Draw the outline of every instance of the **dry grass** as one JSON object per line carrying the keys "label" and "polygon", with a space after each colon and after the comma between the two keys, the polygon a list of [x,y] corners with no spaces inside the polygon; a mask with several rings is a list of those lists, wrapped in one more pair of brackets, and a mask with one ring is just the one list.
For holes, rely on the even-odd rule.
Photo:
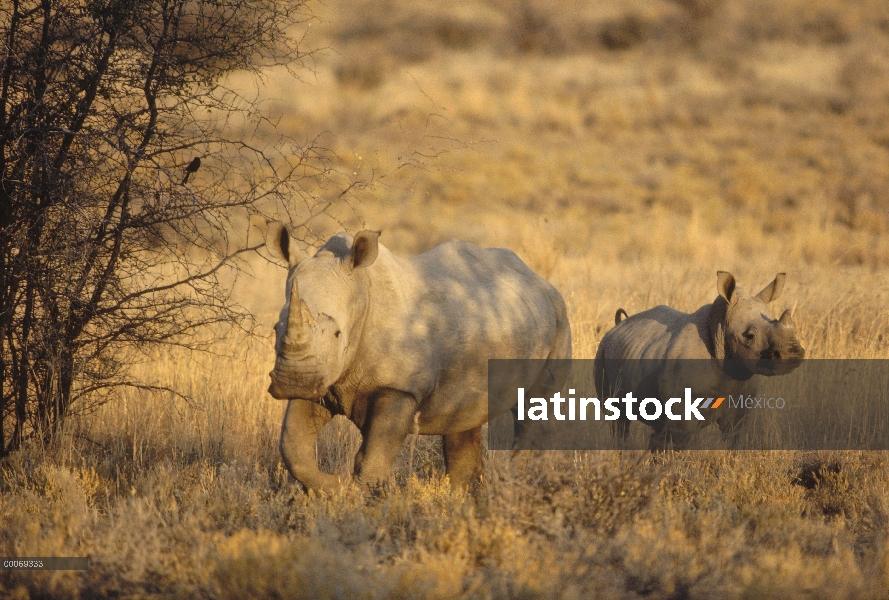
{"label": "dry grass", "polygon": [[[307,83],[273,75],[265,84],[270,116],[297,137],[325,131],[344,171],[375,179],[364,197],[341,215],[353,227],[381,227],[384,244],[403,255],[422,251],[449,237],[511,248],[561,290],[569,303],[576,357],[592,357],[618,306],[632,313],[659,303],[690,311],[715,297],[715,270],[730,269],[747,290],[760,289],[779,271],[789,272],[782,303],[794,310],[801,338],[811,357],[889,358],[889,7],[884,1],[712,0],[606,2],[480,1],[451,4],[414,0],[320,5],[316,40],[332,47]],[[0,465],[0,556],[89,555],[89,572],[0,572],[0,595],[15,597],[323,597],[889,598],[889,466],[883,453],[689,452],[657,456],[624,452],[524,453],[512,462],[500,453],[487,454],[489,489],[479,499],[451,492],[442,476],[440,450],[435,439],[421,439],[414,457],[404,451],[395,469],[400,485],[372,500],[348,490],[334,497],[307,496],[284,472],[275,446],[283,407],[264,393],[271,354],[268,341],[226,340],[231,357],[159,356],[142,368],[146,377],[190,392],[196,402],[133,392],[73,422],[53,448],[30,447]],[[241,278],[238,297],[270,325],[277,310],[283,272],[257,261],[254,280]],[[354,426],[337,419],[318,446],[324,469],[346,475],[359,438]]]}

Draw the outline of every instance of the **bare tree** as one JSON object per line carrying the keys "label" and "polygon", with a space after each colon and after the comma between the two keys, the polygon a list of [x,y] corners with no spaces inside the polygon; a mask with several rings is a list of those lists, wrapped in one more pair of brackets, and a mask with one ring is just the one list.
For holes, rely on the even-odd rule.
{"label": "bare tree", "polygon": [[[258,72],[273,65],[297,71],[306,65],[298,33],[307,17],[301,0],[10,0],[0,5],[0,31],[3,41],[0,69],[0,418],[0,457],[16,449],[30,436],[49,438],[73,408],[115,386],[130,384],[122,349],[159,343],[196,344],[195,328],[221,322],[240,323],[245,314],[232,304],[220,277],[223,268],[251,248],[231,244],[234,214],[247,215],[264,207],[302,203],[310,209],[330,161],[312,142],[302,145],[280,138],[264,146],[247,142],[240,132],[269,127],[256,103],[225,86],[226,76],[235,71]],[[314,207],[323,211],[331,201],[329,197]]]}

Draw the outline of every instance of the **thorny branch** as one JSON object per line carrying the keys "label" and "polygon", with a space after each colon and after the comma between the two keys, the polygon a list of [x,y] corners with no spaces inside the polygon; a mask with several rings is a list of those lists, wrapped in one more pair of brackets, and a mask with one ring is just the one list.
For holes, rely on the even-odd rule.
{"label": "thorny branch", "polygon": [[[254,216],[305,213],[310,221],[345,199],[357,183],[340,184],[332,174],[331,155],[315,140],[300,144],[281,135],[269,143],[270,123],[256,100],[239,95],[225,82],[227,74],[278,66],[297,76],[313,55],[302,48],[299,30],[308,19],[303,0],[12,0],[0,9],[0,338],[0,457],[18,448],[29,437],[51,440],[65,416],[93,407],[121,386],[178,394],[172,387],[133,381],[126,360],[132,349],[164,344],[200,348],[207,344],[199,329],[220,324],[251,330],[249,314],[232,302],[225,274],[241,257],[258,249],[234,235]],[[200,157],[201,169],[183,185],[184,168]],[[241,138],[262,127],[266,138]],[[311,235],[305,227],[298,234],[308,241]]]}

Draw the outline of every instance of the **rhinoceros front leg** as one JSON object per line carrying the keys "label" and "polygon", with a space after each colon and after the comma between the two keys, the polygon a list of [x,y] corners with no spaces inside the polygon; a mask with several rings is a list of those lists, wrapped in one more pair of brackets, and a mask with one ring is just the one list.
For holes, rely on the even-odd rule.
{"label": "rhinoceros front leg", "polygon": [[727,412],[722,417],[717,419],[717,423],[720,429],[722,435],[723,443],[730,449],[734,450],[739,448],[743,432],[745,415],[740,409],[735,409]]}
{"label": "rhinoceros front leg", "polygon": [[376,487],[388,481],[391,475],[393,462],[412,426],[416,408],[416,404],[412,397],[394,392],[385,392],[376,396],[371,402],[368,415],[362,427],[363,441],[355,459],[355,480],[370,487]]}
{"label": "rhinoceros front leg", "polygon": [[674,430],[667,427],[653,431],[649,438],[649,451],[664,451],[670,448],[671,444],[673,450],[685,450],[693,439],[694,434],[680,430]]}
{"label": "rhinoceros front leg", "polygon": [[464,488],[474,483],[481,481],[483,470],[483,465],[481,435],[481,426],[467,431],[443,436],[444,457],[447,471],[453,488]]}
{"label": "rhinoceros front leg", "polygon": [[291,399],[288,403],[283,423],[280,444],[280,448],[283,460],[290,473],[301,483],[310,489],[329,491],[336,489],[341,485],[339,478],[332,475],[321,472],[317,465],[315,444],[322,427],[331,420],[332,416],[328,410],[315,402],[299,399]]}

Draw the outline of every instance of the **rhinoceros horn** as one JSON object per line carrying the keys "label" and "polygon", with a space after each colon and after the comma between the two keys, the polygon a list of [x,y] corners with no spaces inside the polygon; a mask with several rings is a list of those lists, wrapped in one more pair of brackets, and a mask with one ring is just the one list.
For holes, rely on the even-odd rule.
{"label": "rhinoceros horn", "polygon": [[292,356],[294,352],[296,355],[303,354],[308,346],[309,342],[309,337],[308,328],[314,324],[314,320],[308,307],[305,302],[300,299],[297,282],[294,279],[292,287],[290,303],[290,307],[287,324],[287,328],[284,339],[284,348],[285,354]]}

